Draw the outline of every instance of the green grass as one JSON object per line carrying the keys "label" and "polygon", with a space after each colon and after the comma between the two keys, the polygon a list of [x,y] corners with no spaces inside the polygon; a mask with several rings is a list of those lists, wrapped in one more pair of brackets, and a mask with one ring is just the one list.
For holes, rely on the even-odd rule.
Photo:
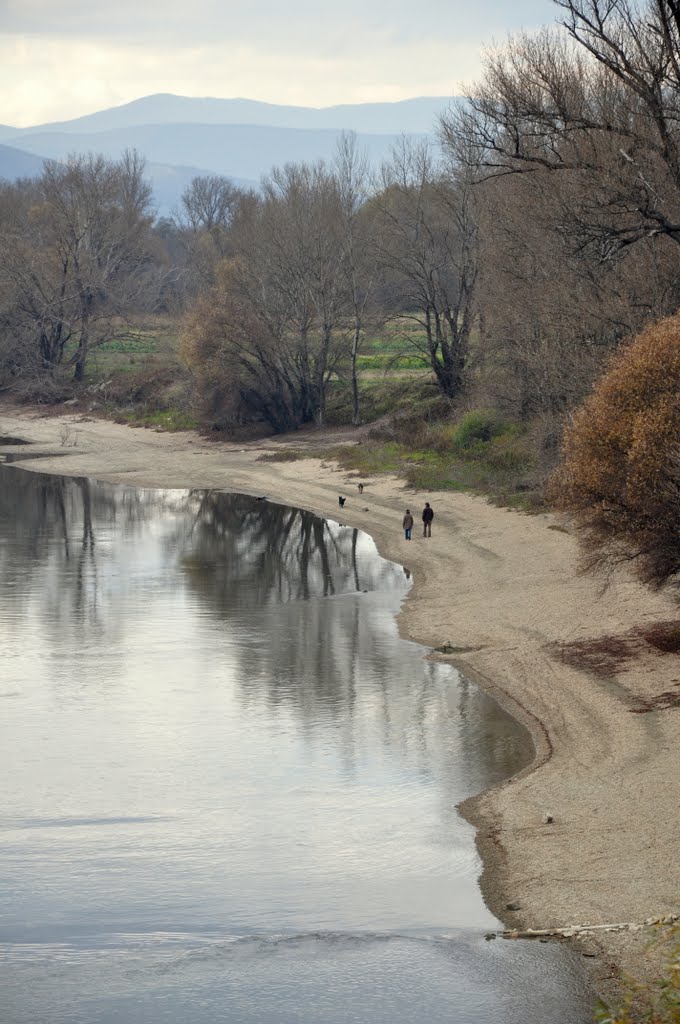
{"label": "green grass", "polygon": [[428,368],[428,361],[425,356],[384,353],[357,355],[357,371],[376,370],[382,370],[386,372],[391,372],[403,370],[423,370]]}
{"label": "green grass", "polygon": [[307,457],[311,457],[302,452],[297,450],[283,449],[280,451],[267,452],[259,456],[254,460],[257,462],[282,463],[289,462],[298,461]]}
{"label": "green grass", "polygon": [[158,351],[158,339],[147,332],[136,336],[132,335],[113,339],[98,346],[95,350],[95,354],[108,353],[136,354],[137,355],[155,353]]}
{"label": "green grass", "polygon": [[158,431],[181,431],[198,429],[199,424],[194,416],[181,409],[153,410],[138,409],[133,407],[127,409],[109,408],[109,415],[118,422],[122,422],[132,426],[152,428]]}
{"label": "green grass", "polygon": [[91,349],[86,366],[86,383],[97,384],[112,376],[131,374],[148,367],[165,367],[169,365],[178,365],[179,333],[179,325],[175,320],[165,317],[156,317],[128,329],[122,329],[119,335]]}
{"label": "green grass", "polygon": [[479,414],[468,414],[456,421],[416,419],[406,416],[406,427],[390,424],[390,430],[398,432],[395,440],[377,436],[356,446],[330,449],[325,456],[335,459],[343,468],[371,474],[392,472],[400,475],[411,488],[423,491],[462,491],[483,494],[502,505],[533,511],[541,504],[540,494],[530,483],[533,457],[517,424],[497,422],[488,441],[481,440],[475,427],[489,415],[484,410]]}
{"label": "green grass", "polygon": [[404,464],[406,454],[401,446],[395,443],[389,443],[377,444],[366,443],[354,446],[345,446],[329,449],[324,454],[324,458],[332,459],[344,468],[357,470],[365,474],[372,474],[388,472],[400,472]]}
{"label": "green grass", "polygon": [[[369,423],[387,418],[387,422],[374,428],[371,439],[355,446],[331,449],[326,456],[337,460],[343,468],[369,474],[396,473],[416,490],[469,492],[487,495],[500,504],[530,511],[543,505],[539,490],[530,482],[534,459],[519,424],[508,421],[493,410],[474,410],[452,419],[452,405],[443,398],[431,378],[405,380],[391,378],[381,381],[361,380],[362,420]],[[329,393],[329,423],[347,423],[351,413],[350,389],[341,382],[335,382]]]}

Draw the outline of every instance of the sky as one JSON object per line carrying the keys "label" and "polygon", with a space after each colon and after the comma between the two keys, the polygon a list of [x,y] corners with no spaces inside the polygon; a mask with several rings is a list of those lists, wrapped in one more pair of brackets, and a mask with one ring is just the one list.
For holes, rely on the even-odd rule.
{"label": "sky", "polygon": [[555,22],[558,11],[550,0],[334,0],[170,0],[58,0],[0,0],[0,123],[20,127],[75,117],[161,91],[190,96],[243,97],[271,102],[319,107],[333,104],[399,100],[417,96],[454,96],[479,75],[482,48],[502,44],[509,34]]}

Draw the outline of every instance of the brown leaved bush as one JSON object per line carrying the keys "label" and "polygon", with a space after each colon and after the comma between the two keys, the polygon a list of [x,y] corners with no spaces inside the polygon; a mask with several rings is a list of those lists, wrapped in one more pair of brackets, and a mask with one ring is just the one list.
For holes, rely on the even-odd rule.
{"label": "brown leaved bush", "polygon": [[579,532],[586,568],[610,568],[624,561],[631,562],[640,580],[656,588],[668,583],[680,584],[680,313],[650,326],[616,354],[603,377],[573,417],[564,434],[561,463],[551,481],[550,490],[553,503],[570,517]]}

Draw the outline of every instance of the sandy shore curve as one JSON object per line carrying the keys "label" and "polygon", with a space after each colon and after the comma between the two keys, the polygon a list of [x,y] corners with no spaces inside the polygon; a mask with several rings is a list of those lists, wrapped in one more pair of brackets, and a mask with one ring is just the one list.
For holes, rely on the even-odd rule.
{"label": "sandy shore curve", "polygon": [[[362,478],[366,489],[359,495],[356,477],[313,455],[320,436],[313,434],[242,444],[209,441],[193,432],[171,434],[131,428],[73,413],[57,417],[5,404],[0,405],[0,436],[22,437],[33,443],[26,454],[45,456],[18,463],[27,469],[152,487],[209,488],[253,494],[315,512],[369,532],[384,556],[408,567],[415,582],[398,620],[401,634],[430,648],[450,647],[445,658],[494,696],[531,729],[537,751],[533,764],[514,778],[464,802],[460,811],[475,824],[484,867],[480,885],[490,909],[509,926],[538,928],[647,919],[678,912],[680,901],[680,656],[648,642],[654,628],[680,620],[680,609],[670,594],[651,594],[622,571],[608,583],[578,575],[576,542],[550,514],[530,516],[490,506],[484,499],[464,494],[414,492],[393,475]],[[619,968],[645,974],[659,967],[640,934],[604,935],[593,945],[596,985],[607,996],[615,985]],[[287,448],[308,449],[311,457],[291,462],[261,461],[261,457]],[[431,539],[422,538],[419,515],[426,499],[436,510]],[[408,505],[417,517],[413,540],[406,543],[400,523]],[[21,459],[22,449],[1,447],[0,451]],[[348,497],[341,514],[337,495]]]}

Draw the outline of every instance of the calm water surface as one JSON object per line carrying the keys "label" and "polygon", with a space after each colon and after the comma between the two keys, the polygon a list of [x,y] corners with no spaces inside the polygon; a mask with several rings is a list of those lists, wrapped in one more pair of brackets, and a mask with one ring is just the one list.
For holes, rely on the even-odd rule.
{"label": "calm water surface", "polygon": [[557,946],[484,941],[484,932],[499,926],[480,900],[473,832],[455,811],[456,802],[517,770],[530,756],[528,737],[498,706],[448,667],[425,663],[422,648],[399,639],[394,617],[410,584],[402,568],[380,558],[369,536],[302,512],[238,496],[206,492],[140,490],[50,476],[0,465],[0,754],[4,782],[0,804],[0,1020],[5,1024],[251,1024],[374,1022],[378,1024],[583,1024],[591,1018],[579,960]]}

